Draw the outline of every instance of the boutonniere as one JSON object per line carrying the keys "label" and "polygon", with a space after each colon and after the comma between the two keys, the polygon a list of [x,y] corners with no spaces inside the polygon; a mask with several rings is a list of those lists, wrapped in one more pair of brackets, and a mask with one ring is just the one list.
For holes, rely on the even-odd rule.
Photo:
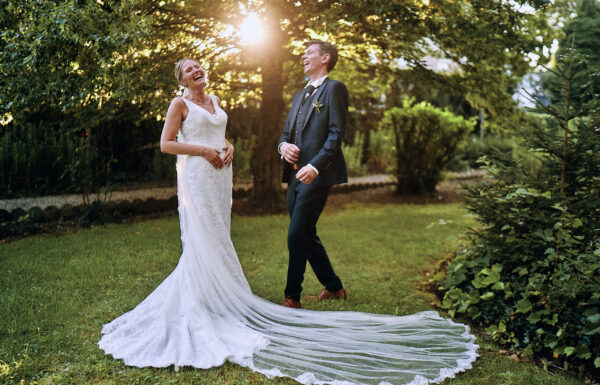
{"label": "boutonniere", "polygon": [[319,114],[320,112],[320,108],[324,106],[324,104],[317,101],[316,101],[311,105],[313,105]]}

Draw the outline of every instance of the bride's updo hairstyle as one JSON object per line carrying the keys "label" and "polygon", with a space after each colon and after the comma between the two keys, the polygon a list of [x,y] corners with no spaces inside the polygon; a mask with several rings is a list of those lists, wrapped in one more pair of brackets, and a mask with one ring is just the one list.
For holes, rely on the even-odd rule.
{"label": "bride's updo hairstyle", "polygon": [[198,62],[194,59],[190,58],[183,58],[176,63],[174,70],[174,74],[179,84],[181,84],[183,80],[184,75],[183,74],[183,65],[186,61],[190,60]]}

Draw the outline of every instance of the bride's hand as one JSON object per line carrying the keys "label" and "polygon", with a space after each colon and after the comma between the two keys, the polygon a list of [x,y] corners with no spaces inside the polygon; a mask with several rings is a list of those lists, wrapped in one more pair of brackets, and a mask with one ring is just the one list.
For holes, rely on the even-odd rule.
{"label": "bride's hand", "polygon": [[223,149],[225,152],[223,159],[225,166],[229,167],[232,164],[234,151],[234,147],[231,143],[227,143],[227,144]]}
{"label": "bride's hand", "polygon": [[208,147],[205,147],[202,152],[202,156],[213,165],[214,168],[219,169],[223,167],[224,166],[224,162],[220,155],[221,152],[216,149]]}

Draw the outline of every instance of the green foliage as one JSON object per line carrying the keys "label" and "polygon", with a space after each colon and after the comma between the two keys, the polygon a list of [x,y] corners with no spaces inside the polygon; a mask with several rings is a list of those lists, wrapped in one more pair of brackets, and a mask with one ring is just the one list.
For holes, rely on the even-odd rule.
{"label": "green foliage", "polygon": [[[161,131],[156,121],[145,121],[131,122],[121,116],[111,119],[107,118],[101,124],[77,127],[71,126],[71,121],[28,121],[20,125],[13,122],[0,127],[0,197],[7,198],[25,195],[47,195],[65,193],[77,193],[90,194],[117,183],[148,178],[174,181],[174,157],[161,154],[155,154],[153,144]],[[126,130],[121,130],[125,126],[130,128]]]}
{"label": "green foliage", "polygon": [[85,139],[80,136],[70,135],[66,132],[57,130],[55,135],[53,124],[49,122],[41,125],[25,124],[18,129],[12,125],[0,126],[0,178],[3,188],[0,192],[0,197],[9,196],[16,192],[35,194],[40,191],[70,191],[72,180],[64,174],[65,170],[64,165],[73,164],[79,160],[79,154],[74,150],[79,148]]}
{"label": "green foliage", "polygon": [[382,130],[375,130],[370,132],[370,137],[368,150],[369,156],[367,162],[367,168],[370,173],[386,173],[394,171],[395,163],[395,158],[394,143],[389,131],[385,132]]}
{"label": "green foliage", "polygon": [[176,168],[175,170],[176,157],[170,154],[166,154],[161,152],[158,144],[154,149],[153,153],[152,162],[152,178],[159,180],[170,180],[174,185],[176,178]]}
{"label": "green foliage", "polygon": [[[505,153],[495,152],[484,161],[488,179],[481,183],[467,187],[466,205],[479,219],[482,226],[470,233],[471,243],[448,267],[447,275],[442,285],[446,291],[443,305],[453,315],[465,315],[482,325],[498,341],[523,351],[524,355],[545,354],[563,359],[565,367],[575,364],[593,369],[600,364],[600,140],[597,97],[587,104],[575,103],[571,100],[550,105],[544,110],[555,122],[549,126],[543,122],[523,130],[525,146],[538,161],[537,167]],[[567,73],[563,80],[566,89],[573,77]]]}
{"label": "green foliage", "polygon": [[[574,76],[571,82],[574,103],[582,104],[588,102],[594,97],[593,93],[585,93],[591,84],[596,94],[600,89],[600,39],[600,4],[599,0],[579,0],[577,4],[577,15],[565,23],[563,30],[564,34],[559,41],[559,47],[556,57],[564,59],[558,61],[552,71],[547,72],[543,78],[543,88],[548,92],[555,103],[564,100],[565,91],[560,73],[566,73],[569,69],[568,60],[563,60],[570,56],[570,49],[573,48],[586,59],[575,63]],[[587,72],[592,72],[592,76],[586,76]]]}
{"label": "green foliage", "polygon": [[346,163],[347,171],[350,176],[358,176],[365,175],[367,171],[366,165],[362,164],[363,145],[364,141],[363,136],[360,132],[357,132],[354,137],[352,144],[342,143],[342,149]]}
{"label": "green foliage", "polygon": [[152,143],[156,142],[158,132],[152,129],[152,121],[156,127],[156,118],[147,116],[157,100],[166,106],[165,95],[155,92],[164,77],[160,75],[164,68],[159,65],[148,66],[150,51],[135,50],[148,43],[152,16],[145,15],[141,2],[120,2],[116,1],[86,2],[72,0],[60,2],[43,0],[35,2],[23,1],[3,1],[0,22],[2,29],[0,41],[0,69],[3,91],[0,95],[0,142],[3,150],[0,168],[0,195],[25,194],[50,194],[64,192],[88,193],[97,191],[115,181],[138,178],[148,174],[153,152],[140,149],[149,143],[148,137],[153,135]]}
{"label": "green foliage", "polygon": [[[276,153],[264,151],[277,138],[286,109],[284,104],[305,81],[298,56],[308,38],[325,37],[339,46],[341,59],[332,76],[345,81],[350,91],[351,103],[349,134],[351,138],[357,130],[367,135],[379,118],[382,95],[389,94],[390,79],[417,80],[422,88],[457,89],[473,104],[499,109],[510,99],[505,89],[527,70],[527,52],[535,52],[544,57],[542,47],[552,38],[546,12],[525,12],[503,1],[493,0],[483,6],[474,1],[434,4],[405,0],[382,4],[347,0],[332,2],[240,2],[219,0],[157,1],[150,0],[54,1],[0,0],[0,67],[2,91],[0,95],[0,123],[12,122],[17,130],[28,124],[46,127],[48,122],[62,122],[61,130],[74,137],[83,130],[90,134],[85,155],[55,165],[56,172],[78,181],[73,190],[97,189],[109,180],[148,178],[148,171],[160,156],[149,150],[138,153],[137,149],[156,143],[158,134],[142,122],[161,122],[177,86],[172,76],[172,66],[182,56],[198,57],[210,72],[209,92],[219,95],[228,112],[240,107],[246,115],[230,119],[242,122],[243,134],[233,134],[234,138],[254,135],[261,148],[255,155],[268,154],[269,159],[252,168],[257,180],[271,181],[270,186],[279,186]],[[237,28],[249,12],[256,13],[267,30],[269,43],[242,43]],[[461,67],[461,72],[451,79],[426,67],[425,57],[441,56]],[[31,192],[31,186],[12,183],[9,191]],[[106,166],[97,174],[94,169],[84,169],[92,161]],[[57,186],[62,183],[51,173],[47,184]],[[400,70],[397,60],[401,56],[410,67]],[[545,10],[543,2],[532,2],[536,9]],[[137,155],[139,170],[131,159]],[[60,134],[48,133],[58,141]],[[364,150],[361,164],[367,162]],[[31,179],[45,179],[42,174]]]}
{"label": "green foliage", "polygon": [[[366,146],[367,156],[365,157],[365,152],[364,133],[356,132],[354,139],[351,144],[342,143],[342,148],[346,162],[348,173],[352,176],[357,176],[364,175],[369,173],[373,174],[386,173],[393,171],[394,159],[394,154],[393,143],[389,135],[381,130],[374,130],[369,132],[369,141]],[[366,157],[367,161],[364,163]]]}
{"label": "green foliage", "polygon": [[445,169],[452,171],[463,171],[471,169],[477,169],[482,165],[478,161],[481,157],[491,155],[494,150],[504,153],[512,153],[518,148],[518,141],[513,138],[506,138],[494,135],[486,135],[482,140],[478,136],[472,135],[459,145],[452,160],[446,165]]}
{"label": "green foliage", "polygon": [[252,136],[248,138],[238,137],[230,140],[234,147],[234,159],[232,165],[235,179],[249,179],[252,175],[252,154],[256,138]]}
{"label": "green foliage", "polygon": [[419,194],[424,193],[432,193],[441,177],[441,172],[444,166],[451,160],[455,150],[473,128],[474,123],[452,113],[432,106],[425,102],[414,104],[412,100],[404,99],[403,108],[396,107],[386,111],[380,125],[383,130],[390,132],[395,144],[397,187],[398,192]]}

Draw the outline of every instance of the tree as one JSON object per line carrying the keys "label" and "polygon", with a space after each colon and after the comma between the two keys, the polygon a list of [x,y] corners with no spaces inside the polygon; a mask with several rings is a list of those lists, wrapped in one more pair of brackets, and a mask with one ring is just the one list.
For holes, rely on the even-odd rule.
{"label": "tree", "polygon": [[[0,98],[0,111],[5,121],[12,118],[15,125],[40,118],[31,112],[58,111],[70,129],[77,131],[82,124],[89,128],[89,138],[96,138],[94,130],[109,116],[126,116],[135,128],[142,121],[161,120],[169,100],[177,90],[170,74],[178,57],[195,56],[209,69],[213,92],[218,94],[230,110],[258,110],[256,121],[247,121],[257,137],[254,161],[254,204],[266,208],[283,206],[280,181],[281,164],[274,148],[281,129],[285,112],[294,92],[304,84],[299,58],[303,42],[319,37],[331,41],[341,49],[341,67],[331,75],[349,83],[352,121],[356,126],[365,120],[363,112],[375,117],[381,112],[381,94],[388,94],[393,79],[434,79],[464,90],[470,103],[477,107],[484,106],[495,116],[503,116],[511,104],[507,89],[528,67],[527,53],[536,52],[543,57],[542,48],[552,34],[546,22],[545,5],[537,2],[507,2],[496,0],[447,1],[431,4],[409,0],[395,0],[383,3],[367,1],[327,0],[318,2],[278,1],[273,0],[240,2],[215,0],[162,1],[132,0],[127,2],[71,0],[59,4],[46,0],[35,2],[3,0],[7,12],[3,13],[0,66],[6,91]],[[257,44],[244,43],[237,26],[252,13],[261,19],[267,31],[267,39]],[[423,60],[426,55],[442,56],[460,66],[460,76],[446,77],[429,70]],[[528,3],[543,12],[525,12],[518,7]],[[109,135],[114,135],[115,125],[105,129]],[[348,131],[366,128],[355,126]]]}
{"label": "tree", "polygon": [[[571,83],[572,94],[577,96],[573,103],[584,104],[590,101],[593,96],[593,92],[597,93],[600,89],[600,76],[598,72],[600,68],[600,42],[598,38],[600,34],[600,2],[596,0],[582,0],[578,2],[577,15],[566,22],[563,29],[564,35],[559,42],[559,48],[556,54],[558,60],[553,70],[547,72],[543,78],[543,88],[550,93],[552,99],[559,102],[564,99],[564,85],[561,79],[561,74],[568,72],[568,61],[560,59],[569,56],[569,49],[574,49],[586,59],[576,62],[576,66],[573,70],[576,76]],[[595,75],[590,79],[583,75],[587,70],[594,68]],[[592,93],[584,93],[589,81],[592,81]]]}
{"label": "tree", "polygon": [[[582,100],[581,95],[565,92],[561,100],[539,108],[546,114],[522,131],[525,146],[532,155],[530,159],[520,159],[498,152],[486,161],[489,180],[467,187],[466,205],[482,225],[472,230],[469,245],[449,266],[443,287],[446,291],[443,304],[452,314],[463,313],[481,325],[498,341],[524,351],[524,356],[537,353],[559,357],[574,365],[600,368],[600,313],[598,309],[600,284],[600,165],[599,99],[597,95],[584,104],[575,101]],[[578,90],[571,85],[579,56],[572,51],[565,61],[559,63],[568,70],[561,76],[564,89]],[[587,70],[581,76],[588,78],[588,88],[591,73]]]}

